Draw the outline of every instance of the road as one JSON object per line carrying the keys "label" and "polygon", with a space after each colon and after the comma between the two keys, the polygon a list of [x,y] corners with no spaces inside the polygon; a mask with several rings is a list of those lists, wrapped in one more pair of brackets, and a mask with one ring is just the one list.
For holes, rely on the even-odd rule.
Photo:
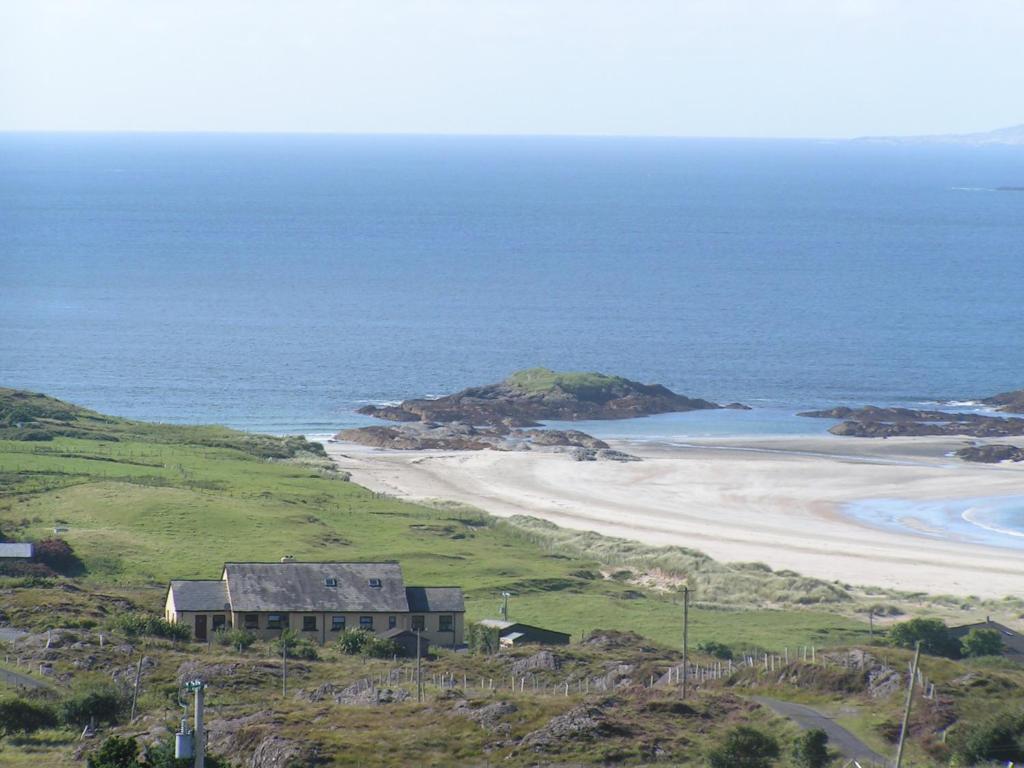
{"label": "road", "polygon": [[0,668],[0,683],[16,687],[39,688],[49,688],[50,686],[46,683],[23,674]]}
{"label": "road", "polygon": [[760,696],[753,696],[752,699],[758,703],[771,709],[778,714],[791,719],[804,729],[820,729],[825,731],[829,739],[829,745],[847,759],[875,763],[882,766],[890,766],[890,761],[874,751],[853,734],[839,725],[830,717],[807,706]]}

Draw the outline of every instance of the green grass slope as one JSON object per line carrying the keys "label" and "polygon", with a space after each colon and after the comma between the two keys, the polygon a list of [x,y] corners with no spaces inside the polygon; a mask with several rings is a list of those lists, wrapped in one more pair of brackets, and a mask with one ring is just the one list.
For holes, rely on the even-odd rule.
{"label": "green grass slope", "polygon": [[[218,577],[222,563],[229,560],[275,560],[288,553],[301,560],[398,560],[410,583],[461,585],[466,591],[471,619],[497,615],[501,590],[513,591],[512,617],[578,634],[596,628],[628,629],[676,645],[681,635],[680,595],[674,586],[655,591],[635,582],[629,569],[636,561],[617,560],[599,548],[560,538],[561,531],[529,520],[502,522],[478,513],[421,506],[382,497],[344,480],[325,458],[293,448],[285,439],[250,435],[222,428],[168,426],[113,419],[39,396],[13,398],[3,394],[7,414],[28,403],[33,427],[50,430],[49,440],[0,440],[0,529],[9,539],[34,540],[46,537],[59,525],[86,567],[81,582],[93,589],[112,588],[139,592],[155,609],[169,578]],[[712,640],[751,647],[848,641],[863,636],[867,627],[860,621],[820,610],[696,610],[692,612],[694,642]],[[59,431],[67,427],[95,433],[93,438],[62,436]],[[778,606],[779,601],[752,597],[745,605]],[[701,556],[700,571],[715,573],[714,563]]]}

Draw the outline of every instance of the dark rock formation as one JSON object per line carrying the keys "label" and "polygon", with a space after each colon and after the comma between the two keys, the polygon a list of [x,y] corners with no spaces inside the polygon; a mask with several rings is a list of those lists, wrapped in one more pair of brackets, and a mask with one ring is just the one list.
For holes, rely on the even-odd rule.
{"label": "dark rock formation", "polygon": [[994,406],[997,411],[1012,413],[1024,413],[1024,389],[1020,390],[1012,391],[1002,393],[983,399],[981,402],[987,405]]}
{"label": "dark rock formation", "polygon": [[966,461],[984,463],[999,463],[1003,461],[1019,462],[1024,460],[1024,449],[1013,445],[1005,444],[989,444],[967,447],[956,451],[956,456]]}
{"label": "dark rock formation", "polygon": [[1000,437],[1024,435],[1024,419],[996,417],[972,413],[952,413],[937,411],[868,406],[860,409],[841,407],[818,411],[804,412],[797,415],[818,418],[843,419],[843,423],[828,429],[832,434],[859,437],[874,437],[964,435],[976,437]]}
{"label": "dark rock formation", "polygon": [[[359,413],[399,422],[429,421],[446,423],[457,422],[476,425],[501,425],[507,427],[537,426],[539,420],[623,419],[660,413],[722,408],[718,404],[677,394],[661,385],[646,385],[620,377],[594,373],[558,373],[543,368],[521,371],[496,384],[470,388],[436,399],[412,399],[395,406],[364,406]],[[742,407],[737,403],[729,407]]]}
{"label": "dark rock formation", "polygon": [[503,425],[495,427],[477,426],[461,423],[440,424],[428,423],[416,423],[391,426],[376,426],[344,430],[335,435],[335,439],[380,448],[403,450],[500,450],[504,451],[527,450],[542,450],[568,453],[578,460],[600,460],[633,461],[640,459],[622,452],[611,450],[605,442],[578,430],[509,429]]}

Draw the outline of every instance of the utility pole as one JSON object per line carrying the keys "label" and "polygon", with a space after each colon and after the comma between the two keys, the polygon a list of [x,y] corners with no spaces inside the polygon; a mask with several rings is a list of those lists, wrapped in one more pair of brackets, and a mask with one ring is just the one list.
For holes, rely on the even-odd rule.
{"label": "utility pole", "polygon": [[683,607],[683,672],[682,693],[683,699],[687,698],[688,692],[688,618],[689,590],[688,586],[684,586],[683,591],[684,600]]}
{"label": "utility pole", "polygon": [[421,651],[420,630],[417,629],[416,634],[416,674],[417,696],[417,702],[422,702],[422,686],[421,663]]}
{"label": "utility pole", "polygon": [[873,630],[873,608],[869,610],[869,636],[872,640],[874,635]]}
{"label": "utility pole", "polygon": [[895,768],[901,768],[905,741],[908,729],[912,703],[914,687],[916,680],[918,666],[920,653],[920,641],[915,642],[915,653],[908,688],[899,741],[895,765]]}
{"label": "utility pole", "polygon": [[501,592],[503,600],[502,607],[502,618],[504,621],[508,621],[508,603],[511,593],[507,591]]}
{"label": "utility pole", "polygon": [[194,680],[185,684],[185,689],[195,693],[195,705],[194,726],[190,745],[186,730],[187,716],[182,721],[182,733],[176,736],[176,743],[175,756],[179,758],[186,758],[192,755],[187,754],[190,748],[194,755],[194,768],[205,768],[204,697],[205,683],[201,680]]}
{"label": "utility pole", "polygon": [[282,692],[285,697],[287,694],[287,641],[283,631],[280,640],[282,647],[282,661],[283,665]]}
{"label": "utility pole", "polygon": [[140,653],[140,657],[137,666],[134,682],[130,719],[129,723],[134,723],[136,712],[137,701],[141,674],[143,657]]}

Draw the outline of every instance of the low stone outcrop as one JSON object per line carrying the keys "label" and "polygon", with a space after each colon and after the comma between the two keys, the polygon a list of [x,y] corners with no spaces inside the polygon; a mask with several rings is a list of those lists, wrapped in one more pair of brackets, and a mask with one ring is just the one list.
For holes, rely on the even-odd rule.
{"label": "low stone outcrop", "polygon": [[997,394],[983,399],[981,402],[987,405],[992,406],[998,411],[1010,413],[1024,413],[1024,389]]}
{"label": "low stone outcrop", "polygon": [[374,426],[344,430],[335,435],[335,439],[383,449],[400,450],[428,450],[473,451],[484,450],[517,451],[535,450],[568,453],[578,461],[606,460],[621,461],[638,461],[637,457],[610,449],[606,442],[578,430],[524,429],[509,428],[504,424],[493,426],[475,426],[459,422],[447,424],[426,422],[386,426]]}
{"label": "low stone outcrop", "polygon": [[963,435],[984,438],[1024,435],[1024,418],[999,417],[982,414],[869,406],[857,409],[843,407],[798,413],[801,417],[843,419],[842,423],[828,429],[832,434],[859,437],[881,437]]}
{"label": "low stone outcrop", "polygon": [[1024,449],[1014,445],[1004,444],[987,444],[967,447],[955,452],[956,456],[965,461],[983,463],[999,463],[1005,461],[1017,462],[1024,461]]}

